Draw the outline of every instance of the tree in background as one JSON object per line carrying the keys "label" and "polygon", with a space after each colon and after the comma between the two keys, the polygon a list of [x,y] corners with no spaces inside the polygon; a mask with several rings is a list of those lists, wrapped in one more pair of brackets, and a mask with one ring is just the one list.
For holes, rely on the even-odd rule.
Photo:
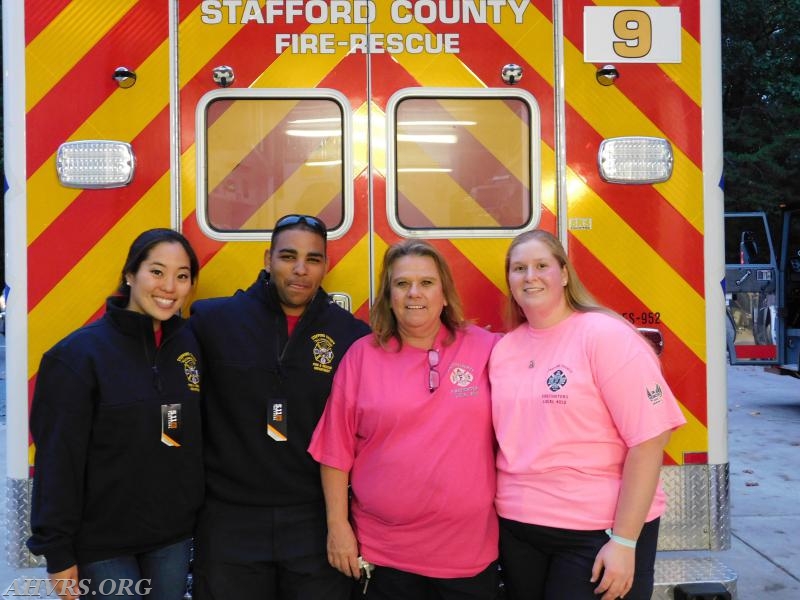
{"label": "tree in background", "polygon": [[765,210],[776,225],[779,205],[798,200],[798,184],[800,171],[800,0],[722,0],[722,36],[725,206],[728,211]]}

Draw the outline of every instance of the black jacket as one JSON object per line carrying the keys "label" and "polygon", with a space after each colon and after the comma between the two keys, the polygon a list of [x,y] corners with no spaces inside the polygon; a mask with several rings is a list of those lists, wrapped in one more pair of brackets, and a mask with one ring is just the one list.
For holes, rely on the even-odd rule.
{"label": "black jacket", "polygon": [[[319,466],[307,452],[311,436],[325,406],[335,370],[345,352],[355,340],[369,333],[368,325],[337,305],[320,289],[288,338],[286,319],[275,290],[268,285],[269,275],[263,270],[253,286],[230,297],[198,301],[193,304],[190,324],[200,342],[206,367],[204,374],[204,426],[207,496],[226,503],[256,506],[285,506],[322,500]],[[267,427],[274,400],[282,403],[288,431],[287,441],[276,441],[268,435]]]}
{"label": "black jacket", "polygon": [[[163,339],[156,349],[151,317],[122,308],[122,298],[109,298],[105,316],[69,335],[43,355],[36,382],[30,424],[36,449],[29,550],[46,556],[49,572],[58,572],[71,566],[150,550],[190,537],[204,492],[200,408],[199,347],[185,320],[177,316],[163,323]],[[180,404],[179,433],[167,428],[168,437],[181,446],[169,445],[162,441],[162,405]]]}

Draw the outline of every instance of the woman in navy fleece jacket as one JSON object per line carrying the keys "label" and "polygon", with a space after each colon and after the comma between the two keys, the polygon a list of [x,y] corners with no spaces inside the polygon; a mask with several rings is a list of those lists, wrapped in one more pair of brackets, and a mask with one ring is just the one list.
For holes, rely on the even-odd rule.
{"label": "woman in navy fleece jacket", "polygon": [[75,331],[43,355],[37,378],[30,423],[36,454],[29,549],[46,557],[48,571],[61,599],[114,597],[118,593],[132,599],[145,595],[150,600],[178,600],[183,597],[196,512],[202,501],[204,485],[201,451],[200,372],[198,343],[179,314],[196,282],[200,264],[184,236],[169,229],[144,231],[132,244],[122,272],[118,294],[108,299],[104,317]]}

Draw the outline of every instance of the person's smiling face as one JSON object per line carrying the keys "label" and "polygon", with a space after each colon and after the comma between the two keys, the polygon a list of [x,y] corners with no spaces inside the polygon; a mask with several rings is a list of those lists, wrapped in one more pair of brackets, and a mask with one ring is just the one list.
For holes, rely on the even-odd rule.
{"label": "person's smiling face", "polygon": [[288,315],[300,315],[317,293],[327,269],[327,263],[324,240],[318,233],[303,229],[284,229],[276,236],[267,255],[267,269],[270,273],[270,285],[274,285],[284,312]]}
{"label": "person's smiling face", "polygon": [[191,265],[189,256],[181,244],[176,242],[162,242],[153,246],[135,273],[128,273],[125,278],[130,288],[130,298],[127,309],[151,316],[155,322],[165,321],[180,311],[192,289]]}
{"label": "person's smiling face", "polygon": [[547,245],[535,239],[532,239],[515,247],[509,257],[508,281],[511,294],[522,310],[530,324],[535,327],[544,327],[555,323],[569,313],[564,289],[567,283],[567,270],[552,253]]}
{"label": "person's smiling face", "polygon": [[391,307],[398,324],[398,329],[402,338],[434,336],[441,323],[441,314],[446,303],[440,274],[433,258],[427,256],[407,255],[399,258],[392,264],[391,285]]}

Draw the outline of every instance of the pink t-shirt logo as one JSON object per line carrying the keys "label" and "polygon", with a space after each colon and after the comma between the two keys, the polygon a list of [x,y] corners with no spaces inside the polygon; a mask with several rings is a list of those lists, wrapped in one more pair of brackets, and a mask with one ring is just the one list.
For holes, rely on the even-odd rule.
{"label": "pink t-shirt logo", "polygon": [[547,381],[547,385],[550,390],[554,392],[559,390],[566,385],[567,381],[567,377],[562,370],[558,369],[553,373],[550,376]]}
{"label": "pink t-shirt logo", "polygon": [[450,382],[460,387],[465,387],[469,385],[473,381],[474,377],[472,373],[468,370],[464,368],[458,367],[454,367],[450,375]]}
{"label": "pink t-shirt logo", "polygon": [[652,405],[656,405],[662,402],[663,396],[663,392],[661,386],[656,382],[655,387],[651,392],[650,386],[646,386],[646,394]]}

